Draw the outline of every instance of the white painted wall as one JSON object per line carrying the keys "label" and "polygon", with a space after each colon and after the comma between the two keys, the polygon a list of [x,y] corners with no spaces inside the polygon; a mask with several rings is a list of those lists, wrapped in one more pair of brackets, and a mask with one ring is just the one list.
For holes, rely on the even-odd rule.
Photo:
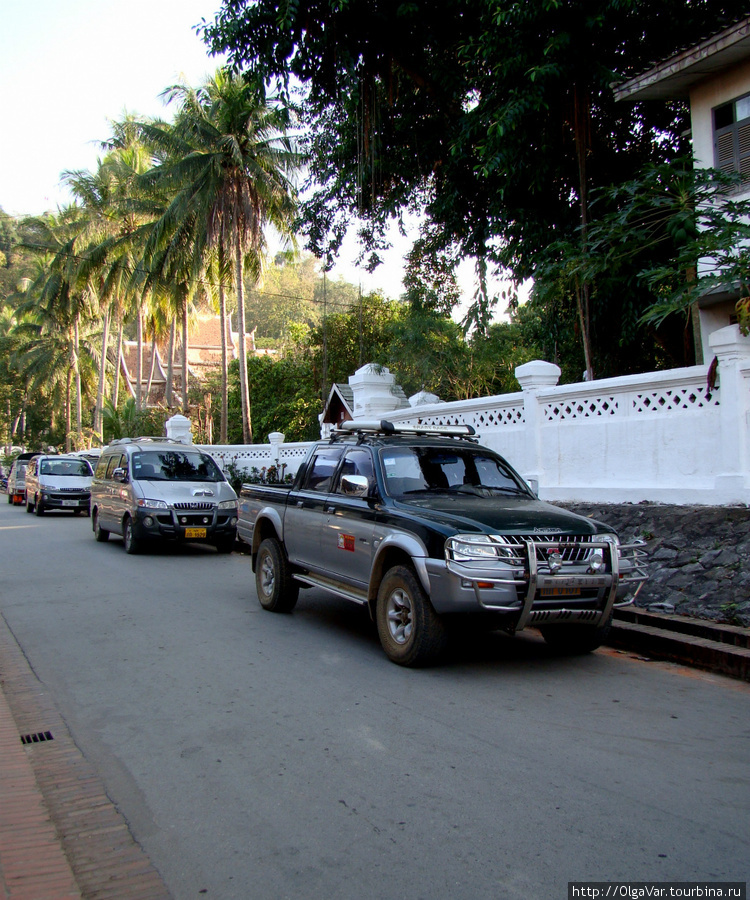
{"label": "white painted wall", "polygon": [[[524,477],[539,484],[539,495],[546,500],[606,502],[612,503],[650,501],[667,503],[719,505],[750,504],[750,338],[743,336],[735,324],[712,334],[710,351],[718,357],[719,385],[710,392],[707,388],[708,365],[562,386],[558,385],[559,368],[538,360],[516,370],[524,389],[516,393],[457,402],[402,408],[402,401],[394,395],[392,411],[380,410],[392,422],[428,426],[472,424],[481,442],[503,454]],[[205,447],[223,463],[233,461],[247,469],[285,463],[287,472],[295,472],[307,454],[310,444],[283,444],[276,435],[274,445]]]}

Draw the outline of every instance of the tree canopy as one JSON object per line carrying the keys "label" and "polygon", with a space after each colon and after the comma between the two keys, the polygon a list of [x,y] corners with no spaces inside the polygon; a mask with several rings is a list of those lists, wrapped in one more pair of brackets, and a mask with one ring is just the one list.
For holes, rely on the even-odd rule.
{"label": "tree canopy", "polygon": [[[335,253],[354,217],[362,221],[363,245],[376,265],[386,222],[413,207],[425,211],[429,235],[418,258],[424,267],[425,249],[436,258],[458,254],[496,265],[518,283],[539,273],[550,246],[565,240],[585,245],[591,192],[634,179],[643,168],[684,156],[688,151],[689,111],[684,103],[615,103],[612,84],[720,28],[727,20],[725,5],[715,0],[568,0],[323,0],[279,5],[273,0],[225,0],[214,22],[202,27],[211,49],[228,53],[232,64],[298,109],[310,168],[310,187],[301,215],[312,251],[323,257]],[[579,307],[578,324],[586,342],[594,314],[607,318],[608,299],[598,295],[596,312],[588,285],[565,302]],[[645,308],[629,301],[623,291],[610,296],[613,309],[638,322]],[[490,298],[480,290],[469,319],[487,332]],[[614,358],[604,336],[599,358]],[[643,341],[641,335],[628,351],[637,357]]]}

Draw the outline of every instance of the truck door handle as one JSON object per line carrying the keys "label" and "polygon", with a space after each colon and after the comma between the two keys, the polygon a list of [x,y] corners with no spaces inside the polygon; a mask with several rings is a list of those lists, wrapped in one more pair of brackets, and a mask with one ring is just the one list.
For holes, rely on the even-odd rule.
{"label": "truck door handle", "polygon": [[296,504],[297,508],[302,508],[303,506],[303,502],[302,500],[298,500]]}
{"label": "truck door handle", "polygon": [[326,513],[335,513],[336,509],[336,507],[335,506],[331,506],[326,508]]}

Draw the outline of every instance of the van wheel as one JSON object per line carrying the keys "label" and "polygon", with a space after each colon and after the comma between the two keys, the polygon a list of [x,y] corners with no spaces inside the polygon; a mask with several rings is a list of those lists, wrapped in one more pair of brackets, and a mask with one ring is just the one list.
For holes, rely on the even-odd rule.
{"label": "van wheel", "polygon": [[376,623],[381,644],[388,658],[396,664],[409,667],[423,667],[435,662],[445,653],[448,637],[444,622],[434,609],[413,570],[406,566],[396,566],[387,572],[381,583],[376,603]]}
{"label": "van wheel", "polygon": [[44,513],[44,507],[42,501],[38,498],[36,498],[36,502],[34,506],[34,512],[36,516],[42,516]]}
{"label": "van wheel", "polygon": [[33,503],[32,503],[28,501],[28,497],[26,497],[25,504],[27,513],[32,513],[34,509]]}
{"label": "van wheel", "polygon": [[260,545],[257,556],[255,570],[257,595],[262,608],[275,612],[290,612],[296,604],[299,592],[299,585],[293,580],[290,567],[280,543],[274,538],[266,538]]}
{"label": "van wheel", "polygon": [[131,555],[136,554],[141,550],[141,541],[135,536],[133,523],[131,518],[127,517],[124,522],[123,535],[124,544],[126,552]]}
{"label": "van wheel", "polygon": [[93,517],[92,527],[96,541],[101,542],[106,542],[109,537],[109,531],[101,528],[99,520],[98,512],[94,512]]}

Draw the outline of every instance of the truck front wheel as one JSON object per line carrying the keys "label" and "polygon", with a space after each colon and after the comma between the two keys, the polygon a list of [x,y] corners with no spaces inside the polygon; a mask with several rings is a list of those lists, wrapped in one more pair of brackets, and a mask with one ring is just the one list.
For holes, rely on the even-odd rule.
{"label": "truck front wheel", "polygon": [[296,604],[300,587],[293,579],[290,567],[279,542],[274,538],[266,538],[261,543],[257,555],[255,571],[257,593],[260,604],[264,609],[275,612],[290,612]]}
{"label": "truck front wheel", "polygon": [[423,667],[435,662],[443,655],[447,644],[447,633],[444,622],[436,613],[412,569],[406,566],[396,566],[387,572],[380,586],[376,608],[376,621],[381,644],[388,658],[395,663],[407,667]]}

